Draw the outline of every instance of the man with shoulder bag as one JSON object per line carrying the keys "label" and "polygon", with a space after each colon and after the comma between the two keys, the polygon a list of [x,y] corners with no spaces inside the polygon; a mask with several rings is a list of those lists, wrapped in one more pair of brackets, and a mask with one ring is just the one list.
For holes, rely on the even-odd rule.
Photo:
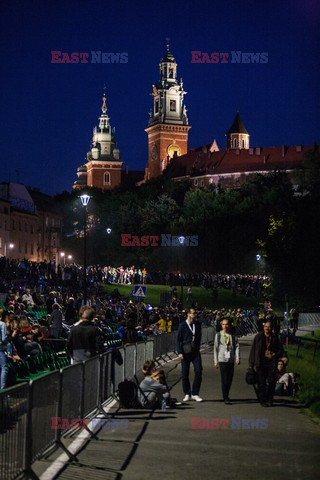
{"label": "man with shoulder bag", "polygon": [[[194,320],[196,315],[195,310],[191,308],[187,312],[187,319],[179,324],[177,339],[177,349],[178,355],[181,360],[182,376],[182,383],[184,395],[183,402],[186,402],[192,399],[198,402],[202,402],[202,399],[199,394],[202,378],[202,366],[200,350],[201,338],[201,324]],[[193,382],[192,389],[189,380],[190,364],[193,363],[195,377]]]}

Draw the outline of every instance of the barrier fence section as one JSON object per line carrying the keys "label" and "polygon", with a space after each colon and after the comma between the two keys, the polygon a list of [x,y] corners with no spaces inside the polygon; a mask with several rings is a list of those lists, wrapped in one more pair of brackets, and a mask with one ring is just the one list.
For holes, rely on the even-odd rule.
{"label": "barrier fence section", "polygon": [[[57,446],[65,450],[70,455],[61,440],[64,433],[71,428],[79,428],[72,421],[104,412],[103,405],[117,390],[117,385],[126,378],[131,378],[138,372],[146,359],[158,359],[176,351],[177,331],[155,336],[149,341],[120,348],[114,348],[110,351],[79,364],[72,365],[50,373],[32,381],[0,391],[0,480],[14,479],[23,474],[28,477],[37,478],[32,469],[32,463],[52,447]],[[202,328],[202,345],[213,342],[216,329],[212,326]],[[238,332],[240,336],[256,331],[256,326],[251,322],[246,322],[238,326]]]}
{"label": "barrier fence section", "polygon": [[297,348],[296,352],[296,356],[300,358],[304,358],[310,362],[314,362],[317,354],[319,355],[320,349],[320,340],[308,338],[300,337],[294,337],[296,338],[296,342],[295,344]]}
{"label": "barrier fence section", "polygon": [[298,326],[320,326],[320,313],[300,313],[299,315]]}

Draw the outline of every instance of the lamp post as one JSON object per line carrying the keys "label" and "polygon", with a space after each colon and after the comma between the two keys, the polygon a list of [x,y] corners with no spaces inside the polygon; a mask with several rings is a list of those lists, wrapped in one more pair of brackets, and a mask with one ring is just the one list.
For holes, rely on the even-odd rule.
{"label": "lamp post", "polygon": [[84,254],[83,265],[84,271],[83,271],[84,293],[83,297],[84,303],[85,306],[87,303],[87,247],[86,242],[87,238],[87,206],[89,202],[90,198],[90,196],[86,194],[81,194],[80,197],[82,205],[84,208]]}
{"label": "lamp post", "polygon": [[260,254],[256,254],[256,259],[258,263],[258,298],[260,298],[260,293],[261,295],[260,288],[260,270],[261,256]]}
{"label": "lamp post", "polygon": [[[181,297],[181,305],[183,311],[184,301],[183,282],[182,267],[182,251],[181,254],[181,264],[180,273]],[[185,241],[185,237],[183,236],[179,236],[178,239],[181,247],[183,247],[184,241]]]}
{"label": "lamp post", "polygon": [[[4,256],[7,257],[7,241],[5,241],[4,250]],[[9,243],[8,246],[8,248],[12,250],[14,248],[14,244],[13,243]]]}
{"label": "lamp post", "polygon": [[63,258],[64,265],[65,267],[65,252],[60,252],[60,256],[62,260]]}
{"label": "lamp post", "polygon": [[[109,257],[109,240],[107,243],[107,266],[110,266],[109,263],[110,262]],[[109,226],[107,229],[106,227],[106,231],[108,237],[111,234],[112,230]]]}
{"label": "lamp post", "polygon": [[72,260],[72,255],[69,254],[67,258],[68,258],[69,262]]}

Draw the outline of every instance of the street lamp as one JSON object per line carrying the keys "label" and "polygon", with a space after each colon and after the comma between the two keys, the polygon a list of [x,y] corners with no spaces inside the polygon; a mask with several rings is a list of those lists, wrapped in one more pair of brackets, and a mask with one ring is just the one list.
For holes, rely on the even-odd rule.
{"label": "street lamp", "polygon": [[[7,254],[7,241],[5,241],[4,250],[4,255],[6,258]],[[8,246],[8,248],[12,250],[14,248],[14,244],[13,243],[9,243]]]}
{"label": "street lamp", "polygon": [[60,252],[60,257],[63,258],[64,264],[65,267],[65,253],[64,252]]}
{"label": "street lamp", "polygon": [[[182,251],[181,253],[181,264],[180,273],[181,297],[181,305],[183,311],[184,298],[183,289],[183,283],[182,266]],[[185,237],[183,236],[179,236],[178,239],[181,247],[182,246],[183,246],[185,239]]]}
{"label": "street lamp", "polygon": [[72,255],[69,254],[68,257],[67,257],[70,262],[72,259]]}
{"label": "street lamp", "polygon": [[260,254],[256,254],[256,259],[258,263],[258,298],[260,298],[261,291],[260,290],[261,286],[260,288],[260,270],[261,258],[262,258]]}
{"label": "street lamp", "polygon": [[[107,265],[110,266],[109,263],[110,262],[109,255],[109,243],[107,243]],[[112,230],[109,226],[107,229],[106,227],[106,232],[108,236],[111,234]]]}
{"label": "street lamp", "polygon": [[84,305],[88,304],[87,303],[87,271],[86,273],[87,267],[87,247],[86,243],[87,231],[87,206],[89,202],[90,198],[90,196],[86,194],[81,194],[80,197],[82,205],[84,208],[84,257],[83,266],[84,270],[83,274],[84,288],[84,296],[83,294]]}

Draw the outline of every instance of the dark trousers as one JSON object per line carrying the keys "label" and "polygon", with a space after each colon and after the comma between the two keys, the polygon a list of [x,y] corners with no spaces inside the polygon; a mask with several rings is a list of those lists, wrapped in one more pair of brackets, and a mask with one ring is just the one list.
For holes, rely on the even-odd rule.
{"label": "dark trousers", "polygon": [[228,398],[233,378],[234,370],[234,363],[232,362],[219,362],[219,366],[221,378],[221,385],[223,398],[224,400]]}
{"label": "dark trousers", "polygon": [[[200,352],[195,354],[184,354],[183,360],[181,360],[182,374],[182,381],[183,391],[185,395],[188,394],[197,395],[199,394],[202,378],[202,365]],[[192,391],[191,388],[189,378],[190,366],[191,362],[193,363],[195,378],[194,376],[194,381],[192,387]]]}
{"label": "dark trousers", "polygon": [[276,380],[276,367],[274,363],[257,367],[258,383],[258,399],[261,403],[264,402],[270,401],[272,402],[275,390]]}

